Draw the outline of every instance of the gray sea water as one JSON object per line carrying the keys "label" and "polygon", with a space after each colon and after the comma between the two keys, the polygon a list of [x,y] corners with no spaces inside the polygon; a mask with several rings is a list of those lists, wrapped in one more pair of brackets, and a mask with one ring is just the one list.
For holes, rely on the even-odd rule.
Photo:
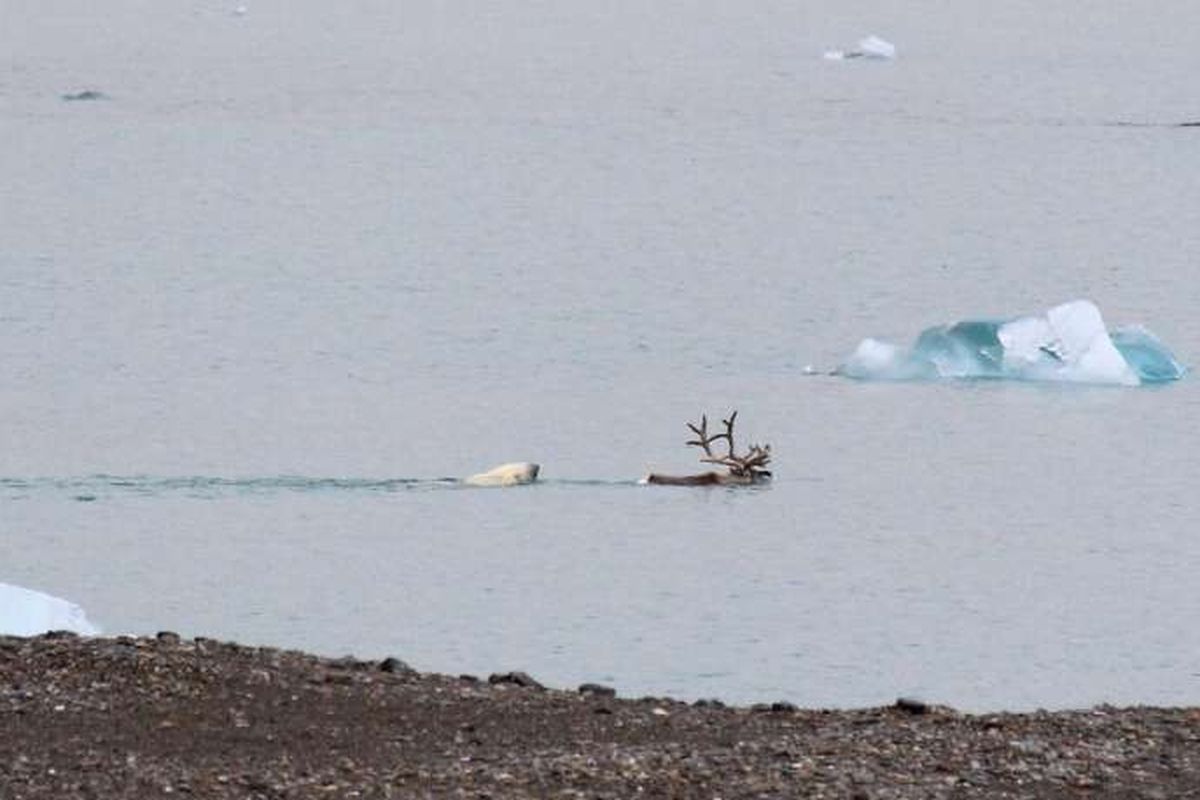
{"label": "gray sea water", "polygon": [[[1086,12],[1066,0],[867,2],[476,3],[467,0],[46,3],[0,2],[0,574],[0,580],[71,598],[108,632],[176,631],[336,654],[397,655],[419,668],[453,673],[524,669],[553,686],[600,680],[626,693],[856,707],[914,695],[968,709],[1200,703],[1200,539],[1196,529],[1200,391],[1194,378],[1153,390],[1001,382],[866,383],[825,375],[866,335],[908,341],[926,326],[968,317],[1017,315],[1086,296],[1114,323],[1145,323],[1190,364],[1200,347],[1200,129],[1177,124],[1200,120],[1198,8],[1193,2],[1107,3]],[[738,432],[774,446],[776,481],[761,490],[638,487],[647,468],[684,473],[696,466],[684,422],[739,409]],[[512,460],[541,461],[543,484],[509,490],[467,489],[439,481]],[[827,61],[821,55],[874,33],[898,45],[895,62]],[[102,99],[63,100],[87,89]]]}

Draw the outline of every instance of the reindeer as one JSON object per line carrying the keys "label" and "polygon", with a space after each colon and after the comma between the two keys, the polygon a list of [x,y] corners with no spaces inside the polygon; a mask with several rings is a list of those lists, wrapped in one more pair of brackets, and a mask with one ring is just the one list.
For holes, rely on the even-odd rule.
{"label": "reindeer", "polygon": [[[707,434],[707,416],[703,414],[699,426],[690,423],[686,425],[698,438],[685,442],[689,446],[696,446],[703,449],[705,456],[700,458],[700,462],[720,465],[727,468],[727,473],[711,472],[682,476],[674,476],[651,473],[641,481],[648,484],[697,486],[704,485],[718,485],[722,486],[759,484],[771,479],[772,473],[764,467],[770,462],[770,445],[752,444],[747,454],[743,456],[736,455],[733,433],[737,413],[735,409],[728,419],[722,421],[725,427],[724,433]],[[727,455],[715,455],[712,451],[713,443],[722,439],[726,440],[728,451]]]}

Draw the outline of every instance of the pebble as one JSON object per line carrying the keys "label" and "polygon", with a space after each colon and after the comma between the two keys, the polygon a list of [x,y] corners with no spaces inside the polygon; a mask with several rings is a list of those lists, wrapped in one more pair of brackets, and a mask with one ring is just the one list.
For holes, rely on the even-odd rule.
{"label": "pebble", "polygon": [[542,689],[546,688],[527,673],[522,671],[513,671],[505,673],[494,673],[488,677],[488,682],[493,685],[515,685],[521,687]]}
{"label": "pebble", "polygon": [[703,698],[695,701],[693,705],[698,708],[708,708],[719,709],[726,708],[726,704],[721,700],[714,698]]}
{"label": "pebble", "polygon": [[900,710],[916,715],[921,715],[926,714],[929,710],[929,705],[922,700],[910,697],[899,697],[895,703],[895,707]]}

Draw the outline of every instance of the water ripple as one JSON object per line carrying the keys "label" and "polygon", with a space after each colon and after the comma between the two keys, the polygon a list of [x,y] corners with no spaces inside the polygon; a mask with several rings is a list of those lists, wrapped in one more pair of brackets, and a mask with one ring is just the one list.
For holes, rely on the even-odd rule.
{"label": "water ripple", "polygon": [[[289,492],[361,492],[380,493],[417,490],[462,489],[486,490],[490,487],[469,486],[456,477],[412,478],[317,477],[294,475],[234,477],[210,476],[123,476],[99,474],[87,476],[49,477],[0,477],[0,493],[11,499],[22,499],[34,493],[50,492],[68,494],[81,503],[95,501],[102,495],[121,493],[150,496],[178,493],[202,497]],[[585,480],[560,479],[539,481],[536,485],[579,486],[635,486],[637,481]]]}

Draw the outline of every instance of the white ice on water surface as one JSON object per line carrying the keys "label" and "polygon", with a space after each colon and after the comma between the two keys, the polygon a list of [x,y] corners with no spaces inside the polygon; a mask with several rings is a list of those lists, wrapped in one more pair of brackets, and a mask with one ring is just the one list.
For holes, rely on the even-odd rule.
{"label": "white ice on water surface", "polygon": [[80,607],[66,600],[36,591],[0,582],[0,635],[21,636],[33,636],[54,630],[67,630],[83,635],[96,635],[100,633],[100,629],[90,622]]}
{"label": "white ice on water surface", "polygon": [[856,49],[844,50],[829,50],[823,56],[828,60],[845,60],[862,58],[872,60],[893,60],[896,56],[896,48],[894,44],[875,35],[869,35],[859,41]]}
{"label": "white ice on water surface", "polygon": [[875,339],[864,339],[837,372],[848,377],[871,380],[919,380],[945,378],[990,378],[1132,386],[1178,380],[1186,372],[1168,348],[1152,332],[1138,325],[1108,331],[1097,305],[1087,300],[1075,300],[1050,308],[1045,314],[1024,316],[1006,320],[967,320],[924,330],[910,349]]}

